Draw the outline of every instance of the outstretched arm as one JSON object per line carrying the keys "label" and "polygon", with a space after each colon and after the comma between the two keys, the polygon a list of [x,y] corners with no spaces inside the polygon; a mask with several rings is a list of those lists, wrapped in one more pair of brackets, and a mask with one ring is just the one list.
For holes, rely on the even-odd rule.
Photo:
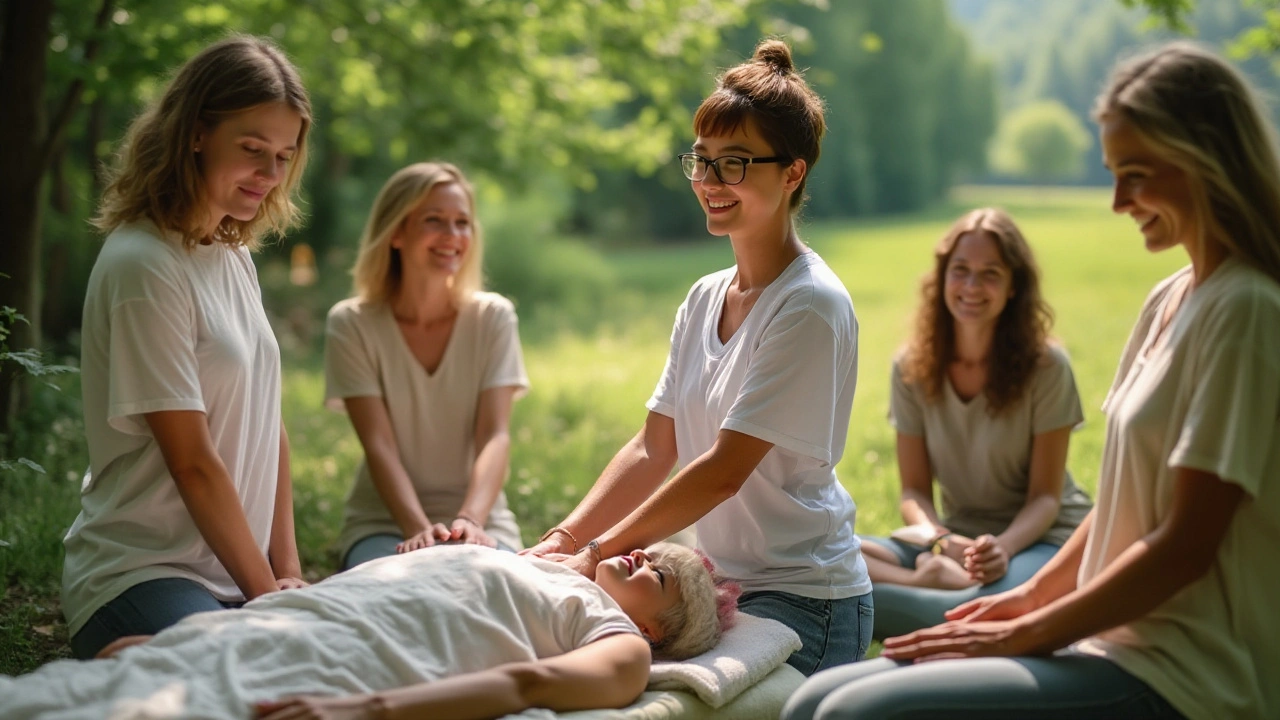
{"label": "outstretched arm", "polygon": [[344,398],[344,404],[364,451],[372,483],[379,496],[390,512],[405,538],[405,550],[412,550],[433,545],[437,541],[447,540],[449,533],[443,524],[430,522],[422,507],[412,483],[401,461],[397,443],[386,406],[382,397],[367,396]]}
{"label": "outstretched arm", "polygon": [[651,658],[649,644],[638,635],[616,633],[560,656],[529,662],[512,663],[488,670],[378,693],[341,698],[297,698],[257,704],[257,717],[272,720],[343,717],[394,720],[402,718],[437,718],[443,720],[478,720],[496,718],[532,708],[545,708],[556,712],[622,707],[637,699],[648,681]]}
{"label": "outstretched arm", "polygon": [[[558,527],[565,528],[578,542],[580,547],[573,547],[569,538],[563,533],[554,534],[524,553],[538,556],[554,553],[572,553],[620,522],[643,503],[665,480],[676,462],[677,456],[674,420],[670,417],[650,411],[640,432],[619,450],[581,502]],[[642,544],[632,547],[648,547]]]}
{"label": "outstretched arm", "polygon": [[[948,623],[885,642],[884,656],[902,660],[931,656],[1040,654],[1059,649],[1075,641],[1140,618],[1206,573],[1211,567],[1245,491],[1241,486],[1224,481],[1212,473],[1186,468],[1176,468],[1171,511],[1153,531],[1126,549],[1089,583],[1015,619],[1009,621]],[[1047,573],[1048,565],[1031,582]],[[1067,546],[1078,538],[1078,530]]]}
{"label": "outstretched arm", "polygon": [[248,600],[277,590],[277,581],[267,558],[258,547],[233,482],[212,441],[206,414],[199,411],[174,410],[148,413],[143,416],[161,451],[165,464],[198,531]]}
{"label": "outstretched arm", "polygon": [[511,414],[518,386],[492,387],[481,392],[478,401],[474,437],[476,455],[466,495],[456,517],[451,524],[451,539],[493,547],[495,542],[484,530],[490,512],[506,480],[509,464],[510,442],[509,430]]}

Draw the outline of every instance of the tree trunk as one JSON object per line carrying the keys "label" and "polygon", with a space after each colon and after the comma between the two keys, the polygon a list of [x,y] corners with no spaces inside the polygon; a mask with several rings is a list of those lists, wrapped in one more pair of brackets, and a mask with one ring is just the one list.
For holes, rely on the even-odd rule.
{"label": "tree trunk", "polygon": [[[9,306],[26,315],[31,324],[15,326],[8,342],[11,349],[38,347],[40,338],[39,233],[41,206],[41,182],[44,170],[42,154],[46,138],[44,103],[46,59],[53,5],[52,0],[21,0],[5,4],[0,60],[0,98],[4,98],[5,108],[0,115],[0,138],[4,139],[5,151],[0,154],[0,225],[8,236],[0,245],[0,270],[10,277],[0,279],[0,307]],[[8,368],[0,368],[0,434],[8,435],[16,410],[18,389]]]}

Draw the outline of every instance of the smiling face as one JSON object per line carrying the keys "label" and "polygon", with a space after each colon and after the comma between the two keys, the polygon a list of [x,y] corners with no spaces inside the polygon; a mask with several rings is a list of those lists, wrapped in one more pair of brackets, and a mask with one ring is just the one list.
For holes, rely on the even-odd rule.
{"label": "smiling face", "polygon": [[1198,226],[1191,183],[1185,171],[1160,157],[1130,122],[1117,112],[1102,117],[1100,135],[1105,163],[1114,177],[1113,211],[1131,216],[1138,225],[1149,251],[1155,252],[1181,244],[1191,252],[1198,242]]}
{"label": "smiling face", "polygon": [[[797,160],[789,164],[779,163],[748,164],[743,182],[731,186],[721,182],[717,174],[709,169],[703,181],[691,181],[692,188],[706,214],[708,231],[715,236],[729,235],[744,229],[767,228],[774,224],[784,225],[790,216],[789,199],[804,175],[805,162]],[[750,119],[728,136],[699,136],[691,151],[712,160],[731,155],[749,158],[774,156],[775,152],[757,131],[755,120]]]}
{"label": "smiling face", "polygon": [[944,281],[944,301],[956,324],[980,327],[994,326],[1013,294],[1012,273],[1003,258],[996,240],[989,232],[978,230],[964,233],[957,240],[946,266]]}
{"label": "smiling face", "polygon": [[619,605],[640,628],[643,634],[651,641],[661,639],[661,630],[658,624],[658,617],[681,601],[680,594],[672,573],[654,564],[650,556],[643,550],[634,550],[629,554],[612,557],[597,565],[595,580]]}
{"label": "smiling face", "polygon": [[288,165],[297,149],[303,123],[301,115],[284,102],[272,102],[233,114],[210,129],[200,129],[194,141],[205,193],[204,200],[207,220],[205,237],[210,237],[226,216],[242,221],[249,221],[255,218],[265,197],[285,179]]}
{"label": "smiling face", "polygon": [[471,198],[463,187],[455,182],[442,182],[434,185],[421,202],[410,211],[391,239],[391,246],[400,251],[403,269],[408,272],[419,272],[451,278],[459,272],[471,246],[473,225]]}

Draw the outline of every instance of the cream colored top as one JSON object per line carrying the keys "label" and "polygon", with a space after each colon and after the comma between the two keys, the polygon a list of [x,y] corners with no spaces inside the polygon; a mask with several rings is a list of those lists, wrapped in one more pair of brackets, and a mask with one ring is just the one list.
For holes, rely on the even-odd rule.
{"label": "cream colored top", "polygon": [[85,299],[82,332],[82,394],[90,466],[83,481],[80,513],[66,535],[62,601],[71,634],[77,633],[98,609],[134,585],[162,578],[184,578],[198,583],[221,601],[242,601],[245,597],[195,525],[144,416],[149,412],[183,410],[204,412],[214,450],[225,466],[257,549],[268,554],[278,477],[281,421],[280,350],[263,309],[255,267],[247,249],[218,243],[185,248],[181,237],[146,221],[121,226],[108,235],[91,273]]}
{"label": "cream colored top", "polygon": [[[510,301],[497,294],[481,292],[461,308],[437,371],[428,373],[409,350],[389,306],[350,299],[337,303],[328,315],[325,352],[326,407],[343,412],[345,397],[383,397],[395,435],[402,463],[413,484],[426,515],[433,522],[451,522],[465,499],[475,458],[474,432],[479,394],[490,388],[516,386],[521,396],[530,387],[523,363],[514,308]],[[366,460],[361,462],[347,502],[339,542],[342,555],[361,538],[380,533],[402,534],[372,483]],[[499,493],[484,528],[494,539],[513,548],[523,547],[515,517],[508,508],[505,493]]]}
{"label": "cream colored top", "polygon": [[1081,586],[1099,575],[1121,552],[1154,530],[1170,510],[1176,467],[1198,468],[1246,491],[1208,572],[1140,619],[1077,644],[1078,650],[1107,657],[1150,685],[1188,718],[1226,719],[1280,718],[1280,572],[1275,557],[1280,544],[1280,285],[1261,272],[1229,259],[1189,295],[1168,328],[1165,340],[1155,341],[1157,322],[1170,296],[1191,278],[1187,268],[1161,283],[1148,298],[1122,357],[1116,378],[1103,407],[1108,420],[1097,506],[1079,575]]}
{"label": "cream colored top", "polygon": [[[889,419],[900,434],[924,438],[930,467],[941,489],[943,521],[951,530],[970,537],[1002,533],[1026,504],[1033,441],[1037,434],[1081,424],[1083,413],[1069,359],[1064,349],[1050,345],[1022,397],[994,416],[983,393],[966,402],[960,398],[949,381],[943,384],[941,398],[931,403],[919,388],[904,381],[897,361],[893,365]],[[1074,482],[1069,471],[1065,471],[1059,516],[1040,541],[1061,546],[1088,514],[1092,502]]]}

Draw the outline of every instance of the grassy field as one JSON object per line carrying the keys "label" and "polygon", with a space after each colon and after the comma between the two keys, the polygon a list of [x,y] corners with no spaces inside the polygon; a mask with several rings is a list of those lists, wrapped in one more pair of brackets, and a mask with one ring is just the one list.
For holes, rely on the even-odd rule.
{"label": "grassy field", "polygon": [[[1044,272],[1047,297],[1057,312],[1056,334],[1071,352],[1087,422],[1073,437],[1068,467],[1089,491],[1096,485],[1104,422],[1098,410],[1132,321],[1152,284],[1186,261],[1178,251],[1150,257],[1130,221],[1110,214],[1105,191],[975,188],[958,190],[950,204],[928,212],[887,219],[805,225],[801,234],[837,272],[851,293],[861,327],[859,381],[847,447],[837,472],[859,505],[858,531],[883,534],[897,524],[897,486],[892,430],[886,420],[890,358],[906,333],[917,297],[918,279],[931,263],[931,247],[956,215],[973,206],[995,204],[1010,209],[1028,236]],[[673,312],[696,277],[732,263],[727,241],[708,242],[609,252],[602,259],[612,277],[608,296],[588,299],[596,309],[588,324],[558,322],[557,307],[539,307],[533,300],[519,305],[526,359],[533,389],[516,407],[509,497],[528,541],[565,515],[613,453],[644,421],[644,406],[663,365]],[[0,479],[0,673],[18,674],[65,653],[66,634],[57,605],[62,535],[77,511],[76,483],[85,463],[79,420],[54,406],[42,415],[62,419],[28,429],[37,439],[32,454],[50,473]],[[323,378],[315,352],[287,351],[284,409],[292,442],[299,542],[307,575],[316,580],[332,572],[343,497],[361,453],[344,417],[322,410]],[[72,384],[43,402],[64,406],[79,393]]]}

